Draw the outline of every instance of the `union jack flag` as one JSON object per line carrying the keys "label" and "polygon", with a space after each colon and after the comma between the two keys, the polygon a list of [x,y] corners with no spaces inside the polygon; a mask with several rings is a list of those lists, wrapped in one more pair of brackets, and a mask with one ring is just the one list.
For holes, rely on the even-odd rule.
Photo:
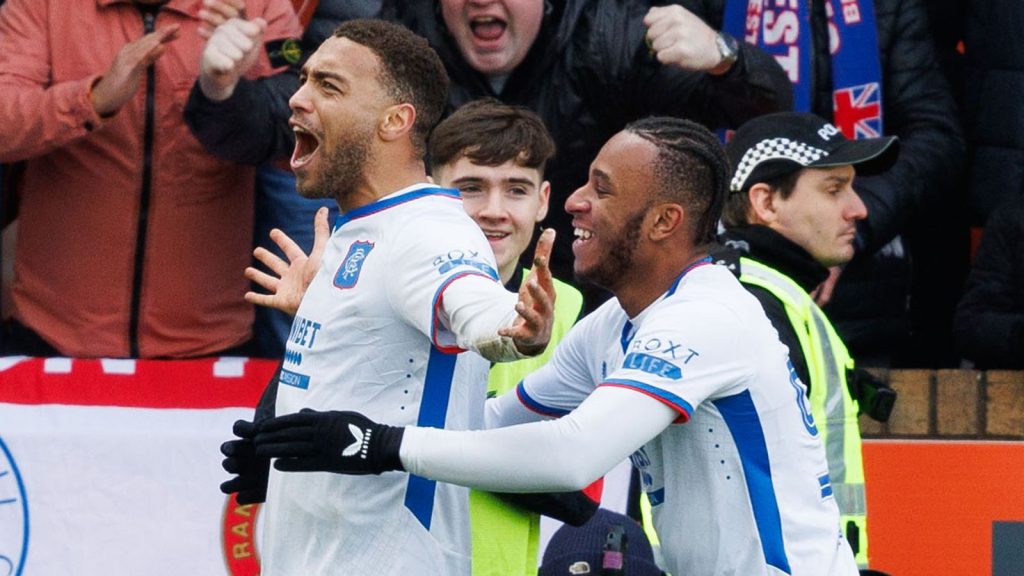
{"label": "union jack flag", "polygon": [[866,84],[835,90],[834,95],[834,122],[847,138],[855,139],[880,137],[882,133],[882,124],[879,82],[872,82]]}

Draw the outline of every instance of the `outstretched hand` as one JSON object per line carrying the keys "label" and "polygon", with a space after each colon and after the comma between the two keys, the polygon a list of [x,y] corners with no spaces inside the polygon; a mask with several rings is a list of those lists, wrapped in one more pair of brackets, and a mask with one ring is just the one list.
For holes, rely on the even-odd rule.
{"label": "outstretched hand", "polygon": [[278,470],[288,472],[328,472],[359,475],[374,474],[394,470],[404,470],[398,454],[405,428],[379,424],[356,412],[346,411],[318,412],[308,408],[298,412],[261,421],[254,439],[256,457],[275,458],[274,467]]}
{"label": "outstretched hand", "polygon": [[556,295],[549,265],[550,257],[555,237],[555,230],[550,228],[544,230],[540,236],[536,245],[532,270],[520,287],[516,311],[519,316],[511,326],[499,329],[498,334],[512,338],[519,352],[525,355],[532,356],[542,353],[550,340],[554,318],[554,306]]}
{"label": "outstretched hand", "polygon": [[258,305],[276,309],[294,316],[305,293],[320,267],[321,259],[330,235],[327,207],[321,207],[317,212],[314,219],[314,244],[308,256],[289,236],[279,229],[273,229],[270,233],[270,237],[284,253],[287,261],[267,249],[260,247],[254,250],[254,257],[268,267],[276,276],[264,272],[253,267],[246,268],[245,277],[268,291],[269,295],[251,291],[246,293],[244,297],[247,302]]}

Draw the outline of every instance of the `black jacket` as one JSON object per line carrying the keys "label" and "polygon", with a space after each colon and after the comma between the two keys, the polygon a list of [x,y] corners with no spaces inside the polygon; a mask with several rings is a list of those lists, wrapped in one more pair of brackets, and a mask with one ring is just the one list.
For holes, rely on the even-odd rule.
{"label": "black jacket", "polygon": [[[500,94],[495,94],[486,79],[466,63],[446,29],[435,2],[406,0],[384,3],[382,17],[401,22],[427,39],[438,52],[450,76],[449,109],[485,96],[496,96],[508,103],[523,105],[539,113],[554,137],[558,151],[545,173],[552,186],[551,208],[546,224],[559,230],[551,266],[556,276],[571,277],[571,225],[562,203],[578,187],[586,182],[588,167],[602,145],[630,121],[654,114],[687,117],[711,127],[734,127],[756,115],[790,108],[793,91],[784,73],[774,59],[749,45],[742,45],[739,59],[731,71],[720,78],[661,65],[648,53],[642,21],[650,3],[642,0],[551,0],[538,38],[524,62],[512,73]],[[254,162],[291,150],[280,141],[267,143],[268,125],[243,128],[240,123],[251,124],[247,118],[266,118],[268,114],[248,111],[255,107],[274,107],[279,127],[288,117],[281,114],[281,103],[264,101],[288,90],[264,91],[254,97],[245,94],[254,91],[253,83],[243,82],[229,101],[213,107],[194,88],[185,115],[200,141],[214,153],[237,161]],[[259,129],[266,133],[262,139],[255,132]]]}
{"label": "black jacket", "polygon": [[1010,197],[1024,194],[1024,64],[1024,41],[1020,38],[1024,27],[1024,3],[1013,0],[971,0],[964,3],[967,13],[963,16],[966,70],[964,122],[968,141],[968,201],[972,224],[979,225],[985,222],[994,209]]}
{"label": "black jacket", "polygon": [[967,289],[957,308],[954,325],[954,336],[960,353],[981,368],[1024,369],[1024,195],[1017,195],[994,211],[986,225],[967,284]]}
{"label": "black jacket", "polygon": [[[741,271],[739,260],[740,256],[748,257],[774,269],[790,278],[808,293],[814,291],[829,275],[828,269],[821,265],[803,248],[772,229],[761,225],[751,225],[734,228],[719,236],[722,248],[711,251],[716,264],[727,265],[738,277]],[[799,340],[786,312],[784,304],[766,289],[748,284],[743,285],[760,302],[769,320],[778,333],[780,341],[789,348],[791,361],[802,382],[810,389],[811,384],[808,367]]]}

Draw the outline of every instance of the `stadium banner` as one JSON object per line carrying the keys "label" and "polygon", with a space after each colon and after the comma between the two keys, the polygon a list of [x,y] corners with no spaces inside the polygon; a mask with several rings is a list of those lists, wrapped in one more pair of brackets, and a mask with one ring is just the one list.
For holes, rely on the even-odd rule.
{"label": "stadium banner", "polygon": [[39,359],[0,357],[0,576],[44,574],[107,575],[256,575],[252,542],[253,522],[245,523],[245,508],[230,505],[218,485],[229,477],[221,468],[220,444],[230,438],[233,421],[240,418],[251,419],[253,408],[278,362],[237,358],[181,361],[88,360],[59,358]]}

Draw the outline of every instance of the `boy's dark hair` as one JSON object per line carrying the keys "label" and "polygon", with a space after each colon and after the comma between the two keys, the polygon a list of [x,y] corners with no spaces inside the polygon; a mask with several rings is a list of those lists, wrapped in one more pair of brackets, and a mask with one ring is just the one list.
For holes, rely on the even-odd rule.
{"label": "boy's dark hair", "polygon": [[[749,196],[749,190],[751,186],[747,186],[742,191],[730,192],[724,206],[721,219],[724,228],[729,229],[750,224],[749,217],[749,211],[751,207]],[[782,199],[786,199],[794,192],[797,181],[804,170],[800,170],[772,179],[762,182],[779,193]]]}
{"label": "boy's dark hair", "polygon": [[543,122],[535,113],[524,107],[505,104],[492,97],[466,103],[434,128],[429,140],[429,159],[433,169],[456,161],[461,157],[466,157],[474,163],[485,166],[497,166],[513,160],[517,165],[539,170],[542,176],[545,164],[555,154],[555,145]]}
{"label": "boy's dark hair", "polygon": [[381,68],[378,80],[392,98],[399,103],[411,103],[416,111],[416,119],[413,127],[412,142],[421,156],[425,151],[427,135],[441,117],[447,104],[448,77],[440,58],[424,39],[402,26],[381,20],[367,19],[357,19],[342,23],[334,32],[333,37],[346,38],[370,49],[381,60]]}

